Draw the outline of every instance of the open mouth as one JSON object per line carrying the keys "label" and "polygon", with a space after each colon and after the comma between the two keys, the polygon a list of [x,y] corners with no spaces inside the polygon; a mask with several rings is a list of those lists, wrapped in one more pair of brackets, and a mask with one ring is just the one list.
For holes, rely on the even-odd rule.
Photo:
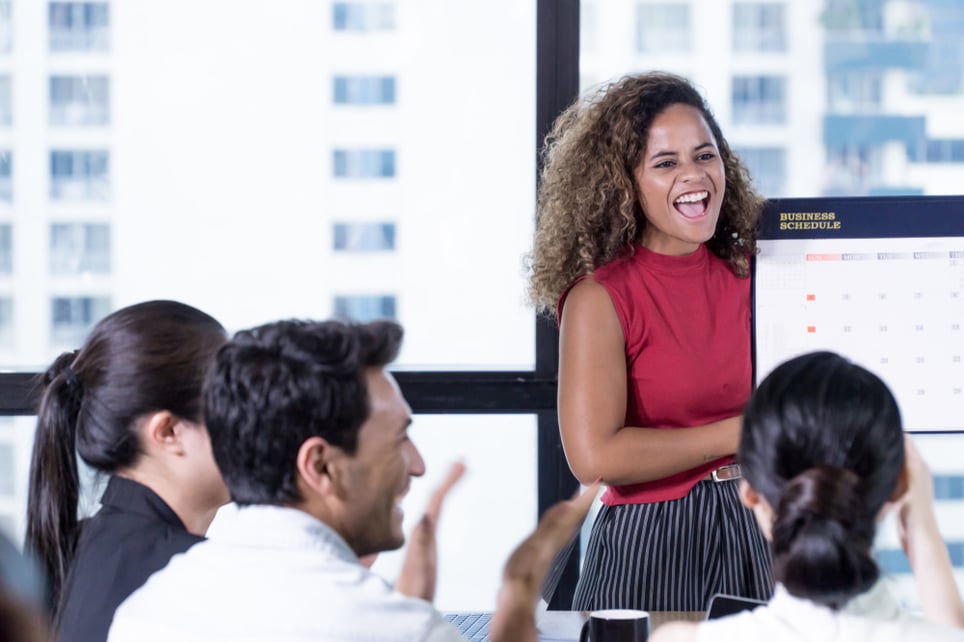
{"label": "open mouth", "polygon": [[709,192],[705,190],[700,191],[690,192],[682,195],[673,202],[674,206],[679,213],[686,218],[691,219],[699,218],[706,213],[709,201]]}

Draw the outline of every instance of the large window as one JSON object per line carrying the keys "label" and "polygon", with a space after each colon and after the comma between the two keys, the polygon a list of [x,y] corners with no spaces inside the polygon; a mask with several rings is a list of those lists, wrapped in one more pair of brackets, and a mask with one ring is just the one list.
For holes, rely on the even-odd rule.
{"label": "large window", "polygon": [[[32,379],[62,351],[76,349],[97,320],[118,307],[151,298],[177,298],[211,313],[231,332],[280,318],[396,318],[405,327],[405,343],[397,364],[398,378],[420,422],[438,424],[424,440],[445,442],[457,452],[475,441],[496,438],[520,472],[509,484],[518,501],[510,510],[484,513],[508,535],[496,542],[486,533],[452,531],[447,548],[484,551],[477,563],[492,572],[485,579],[460,578],[458,554],[442,572],[446,592],[467,607],[492,605],[498,564],[536,517],[535,435],[554,403],[553,383],[537,375],[534,313],[525,303],[522,258],[531,240],[536,171],[536,3],[532,0],[381,2],[276,2],[265,0],[226,13],[224,3],[167,4],[106,1],[14,3],[16,56],[0,56],[0,76],[10,77],[12,118],[0,150],[17,159],[17,173],[7,172],[11,200],[4,201],[0,163],[0,221],[10,226],[9,271],[0,276],[0,394],[5,409],[30,415]],[[16,463],[12,497],[0,498],[0,520],[21,541],[32,419],[24,416],[11,443]],[[426,442],[429,477],[448,463]],[[467,506],[448,505],[453,514],[483,510],[466,484]],[[476,462],[478,480],[504,464]],[[469,429],[455,432],[463,415],[482,412]]]}

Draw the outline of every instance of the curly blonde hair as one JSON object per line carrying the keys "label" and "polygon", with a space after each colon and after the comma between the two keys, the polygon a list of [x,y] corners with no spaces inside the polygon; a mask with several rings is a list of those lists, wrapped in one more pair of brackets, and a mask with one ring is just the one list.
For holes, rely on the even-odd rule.
{"label": "curly blonde hair", "polygon": [[637,196],[634,172],[645,149],[652,121],[669,106],[682,103],[698,109],[714,135],[724,167],[726,186],[716,231],[706,245],[715,254],[729,263],[733,272],[744,279],[749,273],[749,257],[756,252],[756,226],[764,200],[752,187],[749,173],[729,146],[703,97],[685,78],[663,71],[626,76],[573,103],[555,122],[542,150],[543,167],[537,201],[535,243],[526,260],[530,276],[528,298],[538,311],[555,316],[557,301],[564,290],[578,277],[589,274],[606,263],[632,252],[647,222]]}

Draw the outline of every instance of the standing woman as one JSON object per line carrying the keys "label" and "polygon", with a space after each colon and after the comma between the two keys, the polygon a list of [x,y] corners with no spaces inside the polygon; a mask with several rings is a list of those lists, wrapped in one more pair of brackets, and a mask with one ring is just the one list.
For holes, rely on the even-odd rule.
{"label": "standing woman", "polygon": [[751,319],[749,259],[756,250],[755,229],[763,201],[752,189],[747,172],[730,149],[702,96],[687,80],[664,72],[628,76],[573,104],[558,119],[545,145],[531,267],[530,298],[542,312],[555,313],[560,323],[559,414],[562,441],[571,471],[584,485],[600,477],[609,487],[593,528],[573,604],[573,609],[638,608],[657,610],[703,610],[716,591],[763,599],[771,594],[768,550],[757,526],[738,498],[734,457],[740,434],[742,409],[751,391]]}
{"label": "standing woman", "polygon": [[[201,406],[203,381],[217,351],[226,342],[226,331],[214,318],[192,307],[173,301],[151,301],[123,308],[105,317],[93,328],[81,350],[61,354],[45,373],[31,466],[25,547],[42,563],[49,580],[49,606],[59,641],[104,642],[116,607],[174,555],[201,541],[218,508],[228,501],[227,491],[214,461]],[[109,478],[98,513],[80,525],[77,518],[80,486],[76,456]]]}

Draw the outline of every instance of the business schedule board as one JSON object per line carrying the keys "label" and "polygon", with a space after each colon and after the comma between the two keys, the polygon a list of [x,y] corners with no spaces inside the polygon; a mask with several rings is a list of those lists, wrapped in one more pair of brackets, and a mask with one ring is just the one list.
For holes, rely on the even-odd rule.
{"label": "business schedule board", "polygon": [[964,197],[912,197],[863,197],[772,200],[764,213],[754,272],[754,364],[757,383],[778,364],[798,354],[815,350],[832,350],[878,374],[889,385],[899,403],[906,431],[964,431]]}

